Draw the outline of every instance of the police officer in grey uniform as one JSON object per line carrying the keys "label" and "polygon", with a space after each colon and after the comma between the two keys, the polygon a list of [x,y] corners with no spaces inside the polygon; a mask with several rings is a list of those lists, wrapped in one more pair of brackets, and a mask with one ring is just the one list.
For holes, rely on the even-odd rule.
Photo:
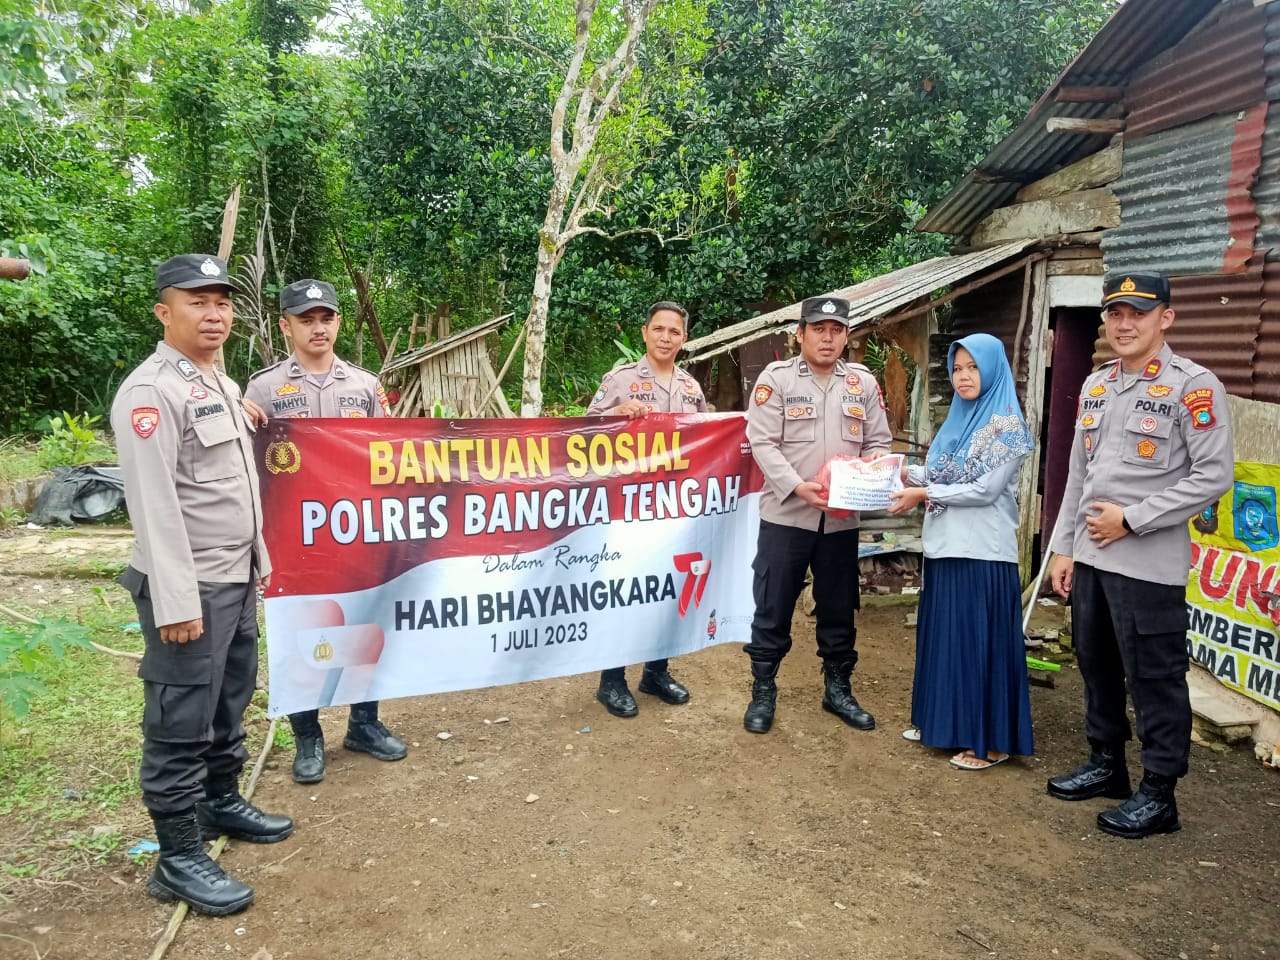
{"label": "police officer in grey uniform", "polygon": [[[1083,800],[1101,795],[1124,802],[1097,815],[1097,826],[1105,832],[1130,839],[1181,829],[1173,789],[1187,772],[1192,721],[1186,678],[1188,616],[1184,598],[1190,559],[1189,518],[1219,499],[1233,479],[1232,433],[1225,389],[1206,368],[1172,352],[1163,336],[1174,320],[1168,279],[1158,273],[1130,272],[1104,278],[1103,316],[1107,340],[1118,357],[1091,375],[1082,386],[1067,483],[1053,546],[1052,587],[1071,599],[1073,639],[1085,688],[1085,731],[1091,746],[1091,757],[1081,767],[1048,780],[1048,793],[1063,800]],[[1145,776],[1133,793],[1123,751],[1131,733],[1126,713],[1126,686],[1133,702]]]}
{"label": "police officer in grey uniform", "polygon": [[[251,416],[262,414],[259,422],[265,423],[266,418],[361,418],[389,416],[387,397],[374,374],[335,356],[335,342],[341,320],[336,293],[330,283],[304,278],[286,286],[280,296],[282,332],[295,350],[289,357],[252,375],[246,391]],[[390,732],[378,719],[378,701],[352,704],[343,745],[347,749],[366,753],[381,761],[397,761],[408,755],[405,742]],[[324,744],[318,709],[289,715],[297,749],[291,773],[297,783],[321,782],[325,774]]]}
{"label": "police officer in grey uniform", "polygon": [[804,585],[806,570],[812,570],[818,652],[823,662],[825,689],[822,707],[856,729],[874,729],[874,717],[861,707],[851,691],[850,678],[857,659],[855,613],[859,605],[858,515],[834,516],[829,512],[825,492],[814,479],[822,466],[839,453],[870,458],[890,451],[892,437],[878,384],[868,368],[842,359],[847,345],[849,303],[837,298],[824,297],[804,300],[796,336],[801,355],[768,365],[759,377],[748,405],[747,436],[765,481],[760,500],[760,524],[757,553],[753,565],[755,610],[749,643],[743,648],[750,658],[753,677],[752,697],[743,719],[746,731],[766,734],[774,721],[778,664],[791,648],[791,625],[795,605]]}
{"label": "police officer in grey uniform", "polygon": [[131,562],[119,580],[133,596],[146,646],[138,674],[144,681],[143,743],[140,777],[143,800],[155,824],[160,852],[147,892],[163,900],[181,899],[200,911],[218,916],[236,912],[253,902],[253,890],[224,872],[205,852],[201,841],[221,835],[267,844],[288,838],[294,827],[289,817],[266,814],[240,797],[238,780],[247,756],[242,718],[254,690],[258,664],[256,588],[266,588],[271,569],[261,534],[262,518],[252,446],[238,387],[214,366],[232,325],[232,307],[225,263],[215,257],[196,254],[173,257],[155,269],[160,300],[153,308],[165,331],[154,353],[127,377],[113,401],[111,415],[135,538]]}
{"label": "police officer in grey uniform", "polygon": [[[641,329],[647,353],[641,360],[615,368],[605,375],[586,413],[626,416],[635,419],[653,412],[674,413],[703,413],[707,407],[701,386],[695,378],[675,365],[675,360],[687,337],[688,312],[675,301],[661,301],[652,305]],[[611,715],[632,718],[638,713],[638,706],[625,680],[625,666],[602,670],[597,698]],[[638,689],[673,705],[689,702],[690,692],[669,673],[667,657],[646,662]]]}

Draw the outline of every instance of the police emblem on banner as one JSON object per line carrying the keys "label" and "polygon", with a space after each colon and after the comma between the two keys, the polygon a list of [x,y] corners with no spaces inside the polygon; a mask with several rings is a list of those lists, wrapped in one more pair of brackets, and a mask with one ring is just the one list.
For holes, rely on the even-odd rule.
{"label": "police emblem on banner", "polygon": [[1233,489],[1233,516],[1235,537],[1252,551],[1271,549],[1280,543],[1277,520],[1277,497],[1275,488],[1236,480]]}
{"label": "police emblem on banner", "polygon": [[264,459],[267,470],[272,474],[289,473],[296,473],[300,467],[300,454],[296,445],[290,441],[277,441],[269,444],[266,449]]}

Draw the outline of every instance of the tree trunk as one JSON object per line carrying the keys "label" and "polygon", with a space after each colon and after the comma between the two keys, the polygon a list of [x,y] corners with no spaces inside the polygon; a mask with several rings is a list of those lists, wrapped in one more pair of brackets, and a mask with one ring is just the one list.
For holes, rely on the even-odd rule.
{"label": "tree trunk", "polygon": [[[544,361],[548,314],[553,275],[560,258],[559,250],[549,228],[544,227],[539,236],[539,248],[531,306],[525,324],[526,341],[524,354],[523,383],[520,413],[521,417],[536,417],[541,415],[543,398],[541,383]],[[558,210],[548,210],[547,222],[559,225],[565,205],[561,202]]]}

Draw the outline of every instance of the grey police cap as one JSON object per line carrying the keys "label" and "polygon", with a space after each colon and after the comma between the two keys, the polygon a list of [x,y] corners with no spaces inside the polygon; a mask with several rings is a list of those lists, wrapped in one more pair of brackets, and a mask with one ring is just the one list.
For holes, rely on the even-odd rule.
{"label": "grey police cap", "polygon": [[204,254],[185,254],[175,256],[158,265],[155,269],[157,290],[162,291],[166,288],[191,289],[218,286],[230,289],[231,285],[225,262],[216,256]]}
{"label": "grey police cap", "polygon": [[807,299],[802,303],[799,322],[802,326],[808,323],[832,320],[839,322],[847,327],[849,323],[849,304],[847,300],[834,297],[819,297]]}
{"label": "grey police cap", "polygon": [[339,313],[339,307],[334,287],[326,282],[310,279],[303,279],[293,282],[282,289],[280,296],[280,307],[283,312],[299,315],[315,307],[324,307]]}

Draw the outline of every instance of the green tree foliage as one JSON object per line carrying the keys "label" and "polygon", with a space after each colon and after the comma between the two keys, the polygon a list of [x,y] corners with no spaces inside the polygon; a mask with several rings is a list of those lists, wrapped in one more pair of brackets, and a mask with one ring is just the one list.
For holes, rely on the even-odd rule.
{"label": "green tree foliage", "polygon": [[[306,273],[337,281],[348,319],[356,313],[333,242],[340,232],[360,270],[369,270],[384,326],[394,327],[440,303],[452,306],[456,327],[506,311],[523,318],[529,307],[539,230],[548,204],[550,112],[572,44],[571,0],[382,0],[332,35],[321,0],[0,0],[0,255],[29,256],[38,273],[24,282],[0,281],[0,431],[30,430],[57,412],[103,414],[122,375],[145,355],[161,332],[151,313],[153,264],[175,252],[216,248],[226,196],[237,182],[243,190],[234,254],[251,253],[264,224],[265,310],[273,313],[276,284]],[[1116,5],[1107,0],[662,0],[646,30],[622,111],[600,135],[612,187],[603,210],[585,222],[612,236],[580,235],[565,249],[550,305],[544,388],[549,401],[571,402],[589,394],[650,301],[672,296],[692,306],[698,334],[783,302],[940,252],[940,240],[911,233],[913,222],[1013,125]],[[229,346],[228,369],[242,380],[259,362],[242,340]]]}

